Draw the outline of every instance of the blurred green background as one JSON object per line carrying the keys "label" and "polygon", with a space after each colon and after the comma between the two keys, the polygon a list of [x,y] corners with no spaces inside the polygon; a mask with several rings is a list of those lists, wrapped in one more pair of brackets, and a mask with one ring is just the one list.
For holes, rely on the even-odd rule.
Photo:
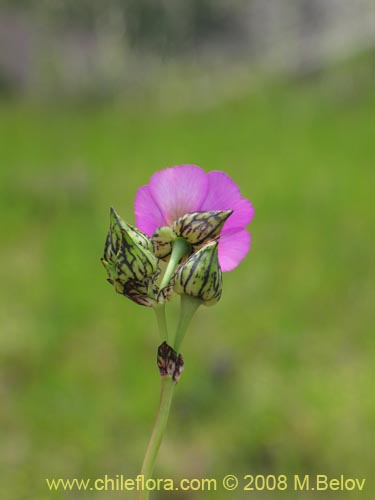
{"label": "blurred green background", "polygon": [[[375,91],[372,53],[365,50],[330,60],[309,72],[271,71],[241,61],[242,72],[207,74],[204,62],[183,70],[178,66],[182,54],[173,55],[175,68],[155,77],[145,86],[114,86],[111,93],[82,89],[69,96],[57,85],[43,97],[43,88],[5,84],[0,98],[1,276],[0,393],[0,471],[1,497],[7,500],[67,498],[135,498],[131,493],[48,492],[44,478],[92,478],[120,474],[133,478],[139,471],[159,399],[159,377],[154,360],[158,337],[152,312],[118,296],[108,284],[100,260],[112,204],[126,220],[133,223],[133,201],[138,186],[145,184],[155,170],[182,163],[195,163],[208,170],[223,169],[238,183],[257,211],[250,228],[253,249],[238,269],[225,275],[222,300],[216,307],[199,310],[184,342],[185,370],[176,392],[168,429],[155,472],[157,477],[222,477],[227,474],[321,474],[367,478],[367,489],[361,493],[237,492],[153,494],[153,498],[291,498],[373,498],[374,444],[374,325],[373,198],[375,149],[374,132]],[[170,324],[176,320],[177,298],[170,306]],[[209,78],[203,88],[196,86],[197,78]],[[152,63],[145,56],[138,65]]]}

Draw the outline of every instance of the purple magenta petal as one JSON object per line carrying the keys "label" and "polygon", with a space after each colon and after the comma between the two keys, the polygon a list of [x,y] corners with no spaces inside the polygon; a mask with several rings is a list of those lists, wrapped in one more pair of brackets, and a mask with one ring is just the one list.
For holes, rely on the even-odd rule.
{"label": "purple magenta petal", "polygon": [[201,210],[225,210],[232,209],[234,212],[223,226],[222,234],[225,234],[235,229],[242,229],[250,222],[254,214],[254,210],[250,202],[241,196],[240,190],[236,183],[225,173],[221,171],[212,171],[207,173],[209,182],[207,195],[201,207]]}
{"label": "purple magenta petal", "polygon": [[224,235],[220,237],[218,250],[220,267],[223,272],[230,271],[237,267],[247,254],[250,248],[250,235],[247,230],[243,229],[243,230]]}
{"label": "purple magenta petal", "polygon": [[222,230],[223,235],[236,230],[242,229],[248,225],[251,221],[254,215],[255,211],[249,200],[243,198],[239,200],[232,205],[233,213],[228,219],[225,223]]}
{"label": "purple magenta petal", "polygon": [[200,167],[193,165],[183,165],[165,169],[157,172],[151,177],[149,185],[151,194],[154,200],[160,209],[160,211],[169,225],[181,216],[189,212],[200,210],[201,205],[207,194],[208,182],[208,175]]}
{"label": "purple magenta petal", "polygon": [[157,228],[166,224],[166,222],[159,208],[151,195],[149,187],[148,185],[140,187],[137,191],[134,206],[136,221],[136,226],[145,233],[150,236],[154,233]]}
{"label": "purple magenta petal", "polygon": [[[225,209],[229,209],[234,202],[242,198],[239,187],[237,185],[225,172],[216,170],[208,172],[209,185],[207,195],[203,204],[202,205],[201,210]],[[213,208],[215,204],[218,208]]]}

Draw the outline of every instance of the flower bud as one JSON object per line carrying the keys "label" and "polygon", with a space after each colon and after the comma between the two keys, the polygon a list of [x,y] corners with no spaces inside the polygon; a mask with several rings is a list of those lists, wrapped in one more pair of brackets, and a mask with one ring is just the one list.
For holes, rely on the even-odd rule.
{"label": "flower bud", "polygon": [[226,210],[222,211],[193,212],[186,214],[175,221],[172,227],[174,233],[183,238],[189,243],[195,247],[199,247],[210,240],[213,240],[218,237],[225,222],[233,212],[233,210]]}
{"label": "flower bud", "polygon": [[126,283],[122,283],[118,280],[114,282],[114,286],[116,291],[121,294],[140,305],[149,307],[153,307],[156,303],[160,301],[158,298],[158,288],[151,278],[147,278],[142,282],[132,280]]}
{"label": "flower bud", "polygon": [[224,223],[233,212],[232,210],[197,212],[188,213],[176,220],[171,227],[166,226],[158,228],[152,237],[152,241],[154,245],[155,255],[161,259],[168,260],[172,250],[172,242],[177,238],[182,238],[192,246],[192,251],[196,250],[209,241],[215,239],[219,236]]}
{"label": "flower bud", "polygon": [[108,273],[108,280],[114,287],[117,292],[126,296],[137,303],[144,305],[153,305],[157,290],[156,284],[154,284],[159,272],[157,259],[151,251],[153,247],[151,242],[146,235],[137,229],[124,222],[118,215],[113,208],[111,208],[110,217],[110,228],[106,240],[102,262]]}
{"label": "flower bud", "polygon": [[215,241],[211,241],[189,257],[185,263],[180,266],[175,276],[174,291],[179,294],[191,296],[200,299],[206,305],[213,305],[220,299],[222,290],[222,273],[219,265],[218,256],[218,243]]}
{"label": "flower bud", "polygon": [[167,260],[172,252],[172,241],[178,237],[176,235],[169,226],[164,226],[159,228],[158,228],[152,237],[152,241],[155,255],[159,258],[163,260]]}

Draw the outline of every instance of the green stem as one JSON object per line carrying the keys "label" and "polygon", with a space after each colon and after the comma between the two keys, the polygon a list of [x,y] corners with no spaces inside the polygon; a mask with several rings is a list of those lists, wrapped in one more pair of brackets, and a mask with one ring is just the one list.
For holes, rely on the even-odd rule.
{"label": "green stem", "polygon": [[[159,407],[151,436],[144,459],[141,471],[145,481],[152,477],[153,471],[158,453],[165,431],[170,410],[175,384],[171,376],[161,376],[161,390]],[[173,243],[172,252],[159,289],[165,288],[169,283],[174,273],[182,258],[190,253],[191,247],[183,238],[177,238]],[[168,335],[165,311],[165,304],[154,307],[161,339],[168,342]],[[184,313],[180,317],[179,327],[177,331],[179,339],[183,335],[186,330],[188,323],[187,318],[193,314],[199,304],[194,308],[187,303],[183,307],[184,301],[181,302]],[[138,500],[147,500],[149,497],[148,490],[138,492]]]}
{"label": "green stem", "polygon": [[158,327],[159,332],[161,340],[164,341],[168,342],[168,330],[166,318],[165,304],[157,304],[152,308],[154,309],[157,321]]}
{"label": "green stem", "polygon": [[[161,379],[161,388],[160,401],[158,410],[151,437],[147,448],[142,467],[141,473],[144,477],[144,482],[152,477],[153,471],[157,456],[165,431],[168,419],[175,386],[176,384],[170,376],[163,376]],[[149,492],[145,490],[146,491],[139,491],[138,496],[138,500],[147,500],[149,497]]]}
{"label": "green stem", "polygon": [[193,316],[198,308],[202,303],[200,299],[186,295],[181,295],[181,303],[179,320],[177,328],[176,335],[174,340],[173,347],[178,354],[182,342],[188,327]]}
{"label": "green stem", "polygon": [[161,289],[165,288],[169,283],[182,257],[190,253],[190,246],[188,242],[182,238],[177,238],[173,243],[171,256],[161,283],[160,288]]}

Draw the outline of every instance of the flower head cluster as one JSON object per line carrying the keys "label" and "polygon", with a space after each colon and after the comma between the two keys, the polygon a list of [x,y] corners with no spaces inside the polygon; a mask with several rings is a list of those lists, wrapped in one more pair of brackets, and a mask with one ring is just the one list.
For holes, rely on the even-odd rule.
{"label": "flower head cluster", "polygon": [[[254,215],[254,209],[248,200],[243,198],[238,187],[228,175],[220,171],[206,172],[196,165],[182,165],[158,171],[151,177],[149,184],[139,188],[135,200],[136,228],[122,221],[115,211],[111,209],[111,222],[102,261],[108,273],[108,280],[118,292],[140,304],[150,306],[169,298],[172,287],[176,293],[196,298],[206,305],[214,304],[220,299],[222,287],[222,271],[230,271],[240,263],[250,249],[250,235],[245,228]],[[160,273],[160,259],[169,263],[161,284],[157,284]]]}

